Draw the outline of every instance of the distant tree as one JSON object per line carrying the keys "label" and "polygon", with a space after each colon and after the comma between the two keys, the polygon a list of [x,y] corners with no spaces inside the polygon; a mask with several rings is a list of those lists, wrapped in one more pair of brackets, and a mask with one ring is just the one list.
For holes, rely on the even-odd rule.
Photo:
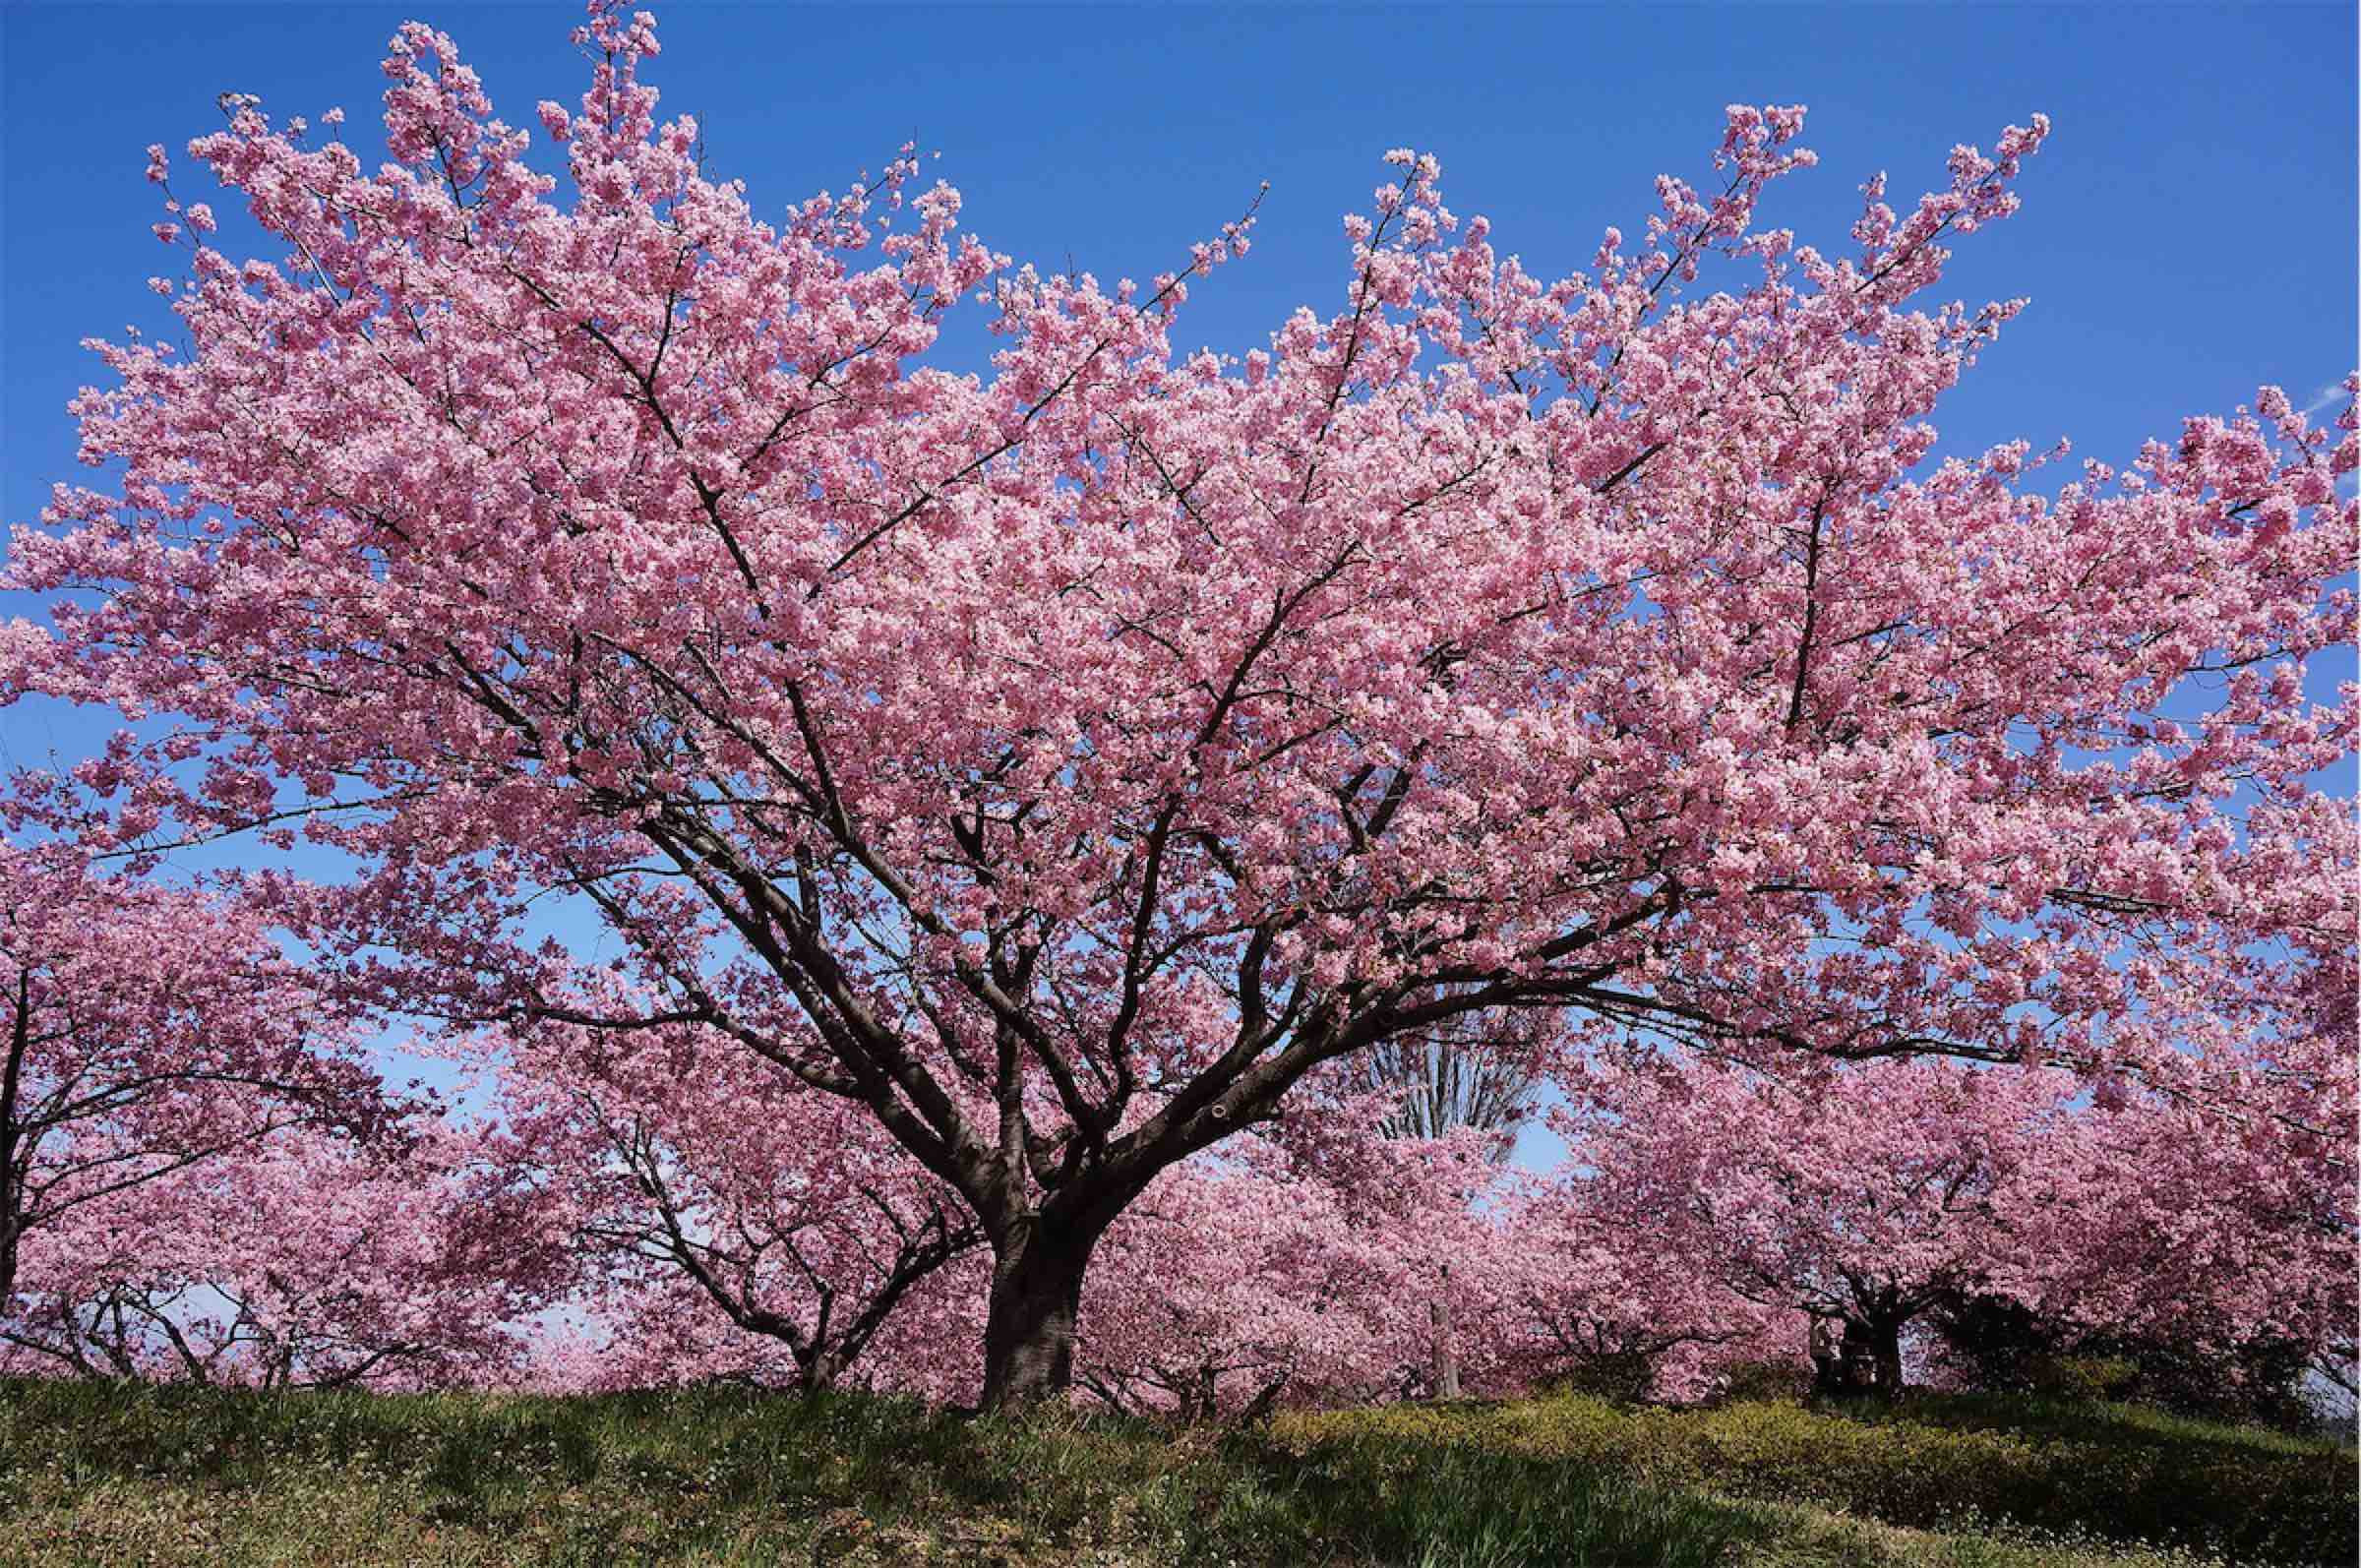
{"label": "distant tree", "polygon": [[2078,1074],[1909,1060],[1855,1064],[1789,1082],[1743,1067],[1654,1062],[1601,1066],[1583,1079],[1577,1114],[1560,1117],[1572,1150],[1561,1200],[1581,1224],[1672,1253],[1693,1276],[1767,1307],[1842,1318],[1872,1345],[1878,1388],[1900,1392],[1904,1330],[1928,1317],[1943,1319],[1955,1354],[1986,1380],[2021,1383],[2063,1351],[2143,1345],[2147,1362],[2229,1365],[2242,1357],[2297,1365],[2361,1312],[2353,1271],[2352,1099],[2317,1131],[2271,1116],[2233,1121],[2179,1098],[2117,1084],[2089,1097]]}
{"label": "distant tree", "polygon": [[[1513,1150],[1515,1132],[1533,1111],[1543,1078],[1547,1018],[1510,1013],[1459,1015],[1424,1031],[1410,1032],[1381,1041],[1350,1060],[1361,1089],[1389,1106],[1379,1127],[1385,1137],[1433,1141],[1464,1131],[1485,1135],[1483,1144],[1494,1162],[1506,1162]],[[1430,1261],[1428,1389],[1435,1399],[1460,1397],[1459,1327],[1453,1323],[1452,1257]]]}
{"label": "distant tree", "polygon": [[1600,1174],[1564,1169],[1526,1183],[1503,1205],[1494,1241],[1501,1284],[1488,1309],[1470,1320],[1467,1333],[1520,1384],[1568,1386],[1614,1399],[1693,1398],[1705,1391],[1714,1373],[1734,1362],[1793,1357],[1797,1319],[1785,1303],[1731,1289],[1686,1229],[1665,1215],[1638,1225],[1628,1206],[1599,1191]]}
{"label": "distant tree", "polygon": [[41,1232],[27,1249],[17,1312],[0,1321],[0,1370],[278,1387],[450,1386],[509,1381],[521,1357],[520,1320],[550,1299],[558,1278],[548,1225],[527,1196],[509,1190],[476,1137],[421,1126],[376,1150],[308,1128],[281,1131],[210,1161],[183,1166],[133,1194],[77,1209],[68,1223]]}
{"label": "distant tree", "polygon": [[359,1055],[356,1020],[286,957],[259,915],[233,900],[168,888],[93,866],[86,852],[63,843],[0,843],[0,1313],[16,1291],[25,1250],[44,1232],[75,1225],[93,1207],[118,1217],[128,1207],[170,1203],[160,1186],[209,1162],[246,1155],[274,1131],[300,1125],[333,1125],[365,1136],[392,1113],[392,1104]]}
{"label": "distant tree", "polygon": [[1200,1161],[1169,1173],[1109,1230],[1106,1258],[1085,1293],[1078,1362],[1081,1386],[1117,1408],[1170,1411],[1191,1418],[1251,1413],[1283,1401],[1343,1403],[1403,1395],[1430,1374],[1433,1257],[1461,1259],[1464,1285],[1483,1286],[1488,1228],[1470,1200],[1494,1177],[1481,1141],[1464,1136],[1432,1143],[1392,1140],[1358,1154],[1346,1171],[1309,1169],[1266,1157],[1218,1169]]}
{"label": "distant tree", "polygon": [[1902,1388],[1901,1332],[1949,1294],[2010,1270],[2011,1211],[2025,1193],[2050,1196],[2041,1155],[2066,1143],[2044,1127],[2075,1088],[2068,1074],[1900,1061],[1854,1067],[1793,1085],[1742,1068],[1650,1064],[1595,1071],[1584,1085],[1583,1115],[1560,1118],[1570,1140],[1576,1207],[1630,1237],[1645,1234],[1720,1290],[1786,1312],[1843,1318],[1873,1345],[1877,1385],[1890,1394]]}
{"label": "distant tree", "polygon": [[519,1163],[550,1199],[549,1218],[573,1241],[584,1290],[612,1330],[649,1343],[617,1345],[618,1358],[650,1381],[674,1381],[681,1368],[733,1364],[709,1319],[777,1343],[790,1362],[775,1378],[807,1393],[844,1381],[905,1298],[983,1241],[952,1190],[904,1159],[875,1120],[699,1023],[617,1034],[548,1022],[501,1041],[498,1109]]}
{"label": "distant tree", "polygon": [[1352,1059],[1358,1088],[1392,1102],[1381,1126],[1384,1136],[1433,1140],[1463,1129],[1496,1135],[1490,1143],[1496,1159],[1506,1160],[1514,1144],[1511,1135],[1532,1114],[1545,1073],[1530,1029],[1504,1035],[1503,1025],[1528,1023],[1523,1019],[1462,1016],[1430,1029],[1388,1038]]}

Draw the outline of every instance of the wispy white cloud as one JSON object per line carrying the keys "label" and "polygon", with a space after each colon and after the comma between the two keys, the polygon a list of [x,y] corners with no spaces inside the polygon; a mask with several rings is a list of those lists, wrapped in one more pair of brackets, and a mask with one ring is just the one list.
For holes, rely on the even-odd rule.
{"label": "wispy white cloud", "polygon": [[2347,395],[2343,384],[2339,382],[2324,386],[2313,399],[2301,409],[2302,414],[2308,418],[2337,402]]}

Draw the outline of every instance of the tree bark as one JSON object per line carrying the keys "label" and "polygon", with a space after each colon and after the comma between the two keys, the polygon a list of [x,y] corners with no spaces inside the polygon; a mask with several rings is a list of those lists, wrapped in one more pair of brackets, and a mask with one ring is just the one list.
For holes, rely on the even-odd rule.
{"label": "tree bark", "polygon": [[1903,1371],[1899,1338],[1902,1324],[1900,1318],[1882,1317],[1869,1324],[1877,1393],[1889,1399],[1899,1397],[1903,1391]]}
{"label": "tree bark", "polygon": [[1461,1395],[1458,1364],[1448,1298],[1449,1269],[1445,1264],[1440,1271],[1440,1283],[1437,1294],[1430,1303],[1431,1349],[1431,1397],[1444,1401],[1457,1400]]}
{"label": "tree bark", "polygon": [[1072,1352],[1083,1277],[1096,1236],[1081,1239],[1042,1231],[1037,1217],[1028,1216],[997,1242],[985,1337],[985,1375],[982,1405],[986,1411],[1007,1410],[1061,1396],[1073,1383]]}

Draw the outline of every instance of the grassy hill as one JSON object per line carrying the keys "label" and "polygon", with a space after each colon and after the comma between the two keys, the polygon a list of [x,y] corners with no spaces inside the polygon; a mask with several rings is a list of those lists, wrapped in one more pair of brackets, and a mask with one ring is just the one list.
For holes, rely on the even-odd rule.
{"label": "grassy hill", "polygon": [[1238,1435],[1056,1412],[1021,1420],[967,1420],[898,1400],[846,1395],[817,1402],[727,1389],[586,1398],[321,1395],[0,1382],[0,1564],[999,1564],[1003,1568],[1313,1564],[1506,1568],[1512,1565],[2037,1565],[2355,1560],[2356,1460],[2350,1447],[2110,1406],[1929,1399],[1855,1419],[1765,1401],[1697,1412],[1626,1411],[1582,1399],[1283,1416],[1269,1429]]}

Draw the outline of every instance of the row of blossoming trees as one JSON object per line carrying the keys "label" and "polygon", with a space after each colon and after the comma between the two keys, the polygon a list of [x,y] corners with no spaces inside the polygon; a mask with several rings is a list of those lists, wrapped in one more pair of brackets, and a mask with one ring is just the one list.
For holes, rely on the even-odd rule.
{"label": "row of blossoming trees", "polygon": [[[489,1111],[463,1125],[369,1074],[325,977],[293,970],[239,906],[100,874],[55,852],[10,855],[7,955],[15,978],[7,1120],[11,1306],[0,1369],[285,1383],[507,1383],[613,1387],[728,1377],[807,1389],[856,1382],[972,1401],[990,1284],[984,1236],[951,1187],[915,1167],[872,1121],[696,1022],[615,1033],[563,1022],[448,1042],[491,1072]],[[1496,1392],[1568,1377],[1626,1394],[1691,1395],[1739,1362],[1799,1359],[1807,1313],[1857,1324],[1898,1382],[1904,1331],[1921,1316],[2005,1300],[2075,1340],[2174,1344],[2224,1358],[2263,1343],[2343,1365],[2354,1312],[2349,1134],[2149,1091],[2093,1094],[2075,1072],[1893,1059],[1796,1073],[1597,1050],[1561,1069],[1566,1163],[1544,1174],[1501,1166],[1502,1131],[1462,1124],[1437,1136],[1398,1136],[1400,1084],[1324,1083],[1296,1114],[1161,1176],[1110,1229],[1081,1301],[1076,1385],[1116,1406],[1198,1414],[1435,1392],[1445,1374]],[[1460,1038],[1424,1055],[1531,1072],[1530,1043]],[[2348,1009],[2304,1046],[2324,1072],[2350,1057]]]}
{"label": "row of blossoming trees", "polygon": [[[1586,1368],[1668,1392],[1800,1342],[1807,1311],[1856,1323],[1891,1381],[1914,1325],[1966,1301],[2006,1301],[2065,1334],[2349,1353],[2353,1312],[2354,826],[2347,798],[2357,701],[2308,696],[2305,672],[2352,637],[2354,415],[2318,429],[2280,393],[2053,484],[2022,444],[1938,460],[1929,411],[2022,304],[1925,304],[1955,242],[2005,216],[2046,121],[1952,153],[1946,183],[1899,212],[1873,179],[1847,244],[1824,251],[1756,221],[1766,188],[1810,163],[1798,110],[1731,108],[1707,190],[1667,177],[1636,241],[1610,228],[1585,271],[1544,279],[1445,208],[1423,156],[1351,218],[1342,306],[1298,312],[1242,359],[1171,347],[1191,284],[1248,249],[1243,220],[1145,284],[1020,269],[958,227],[959,199],[909,160],[769,222],[702,169],[696,123],[656,120],[653,22],[593,5],[580,110],[540,105],[545,167],[442,34],[411,25],[392,44],[382,164],[240,97],[190,147],[277,258],[234,262],[151,150],[185,276],[160,280],[186,338],[97,344],[112,383],[75,405],[103,488],[60,487],[6,568],[46,609],[0,632],[0,699],[111,707],[127,724],[98,757],[16,779],[7,798],[0,1246],[7,1368],[270,1381],[862,1382],[997,1405],[1061,1394],[1186,1412],[1527,1384]],[[372,1070],[386,1033],[473,1074],[457,1109]],[[1552,1174],[1500,1164],[1500,1121],[1539,1105],[1570,1149]],[[989,374],[953,372],[967,321],[991,334]]]}

